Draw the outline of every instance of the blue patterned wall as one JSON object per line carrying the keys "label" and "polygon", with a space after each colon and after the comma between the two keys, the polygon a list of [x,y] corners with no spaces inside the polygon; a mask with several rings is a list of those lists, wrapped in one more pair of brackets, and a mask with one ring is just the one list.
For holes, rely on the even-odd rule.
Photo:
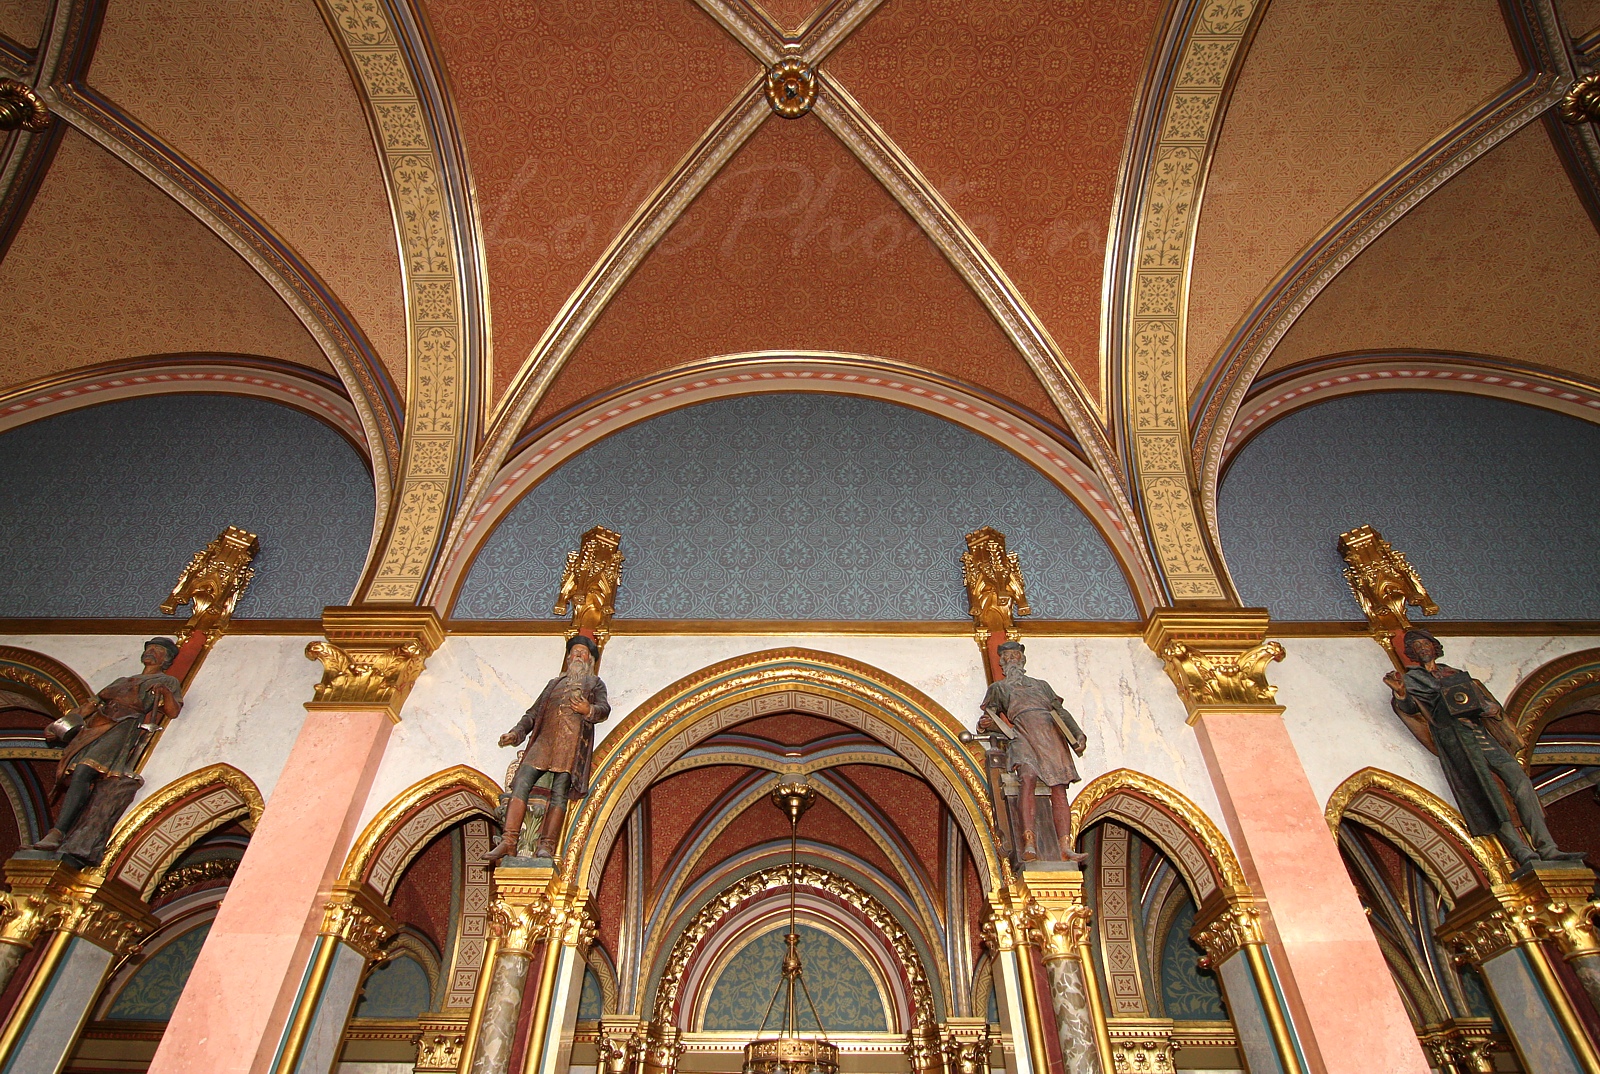
{"label": "blue patterned wall", "polygon": [[108,1020],[167,1022],[171,1017],[210,928],[209,920],[163,946],[139,968],[117,996],[106,1016]]}
{"label": "blue patterned wall", "polygon": [[598,523],[621,532],[626,560],[616,606],[621,617],[685,619],[958,620],[968,616],[959,563],[965,534],[988,523],[1007,534],[1011,550],[1020,553],[1034,615],[1042,619],[1135,619],[1126,583],[1104,540],[1075,503],[1025,462],[972,432],[929,415],[875,400],[823,395],[776,394],[721,400],[661,415],[600,441],[548,477],[509,512],[476,558],[453,614],[459,618],[548,618],[568,552],[583,531]]}
{"label": "blue patterned wall", "polygon": [[1340,533],[1369,522],[1410,558],[1447,620],[1600,619],[1600,500],[1593,491],[1600,465],[1600,425],[1497,399],[1431,392],[1380,392],[1341,398],[1308,407],[1274,423],[1247,444],[1224,477],[1219,497],[1219,518],[1224,554],[1244,600],[1286,620],[1360,620],[1360,612],[1342,577],[1335,541]]}
{"label": "blue patterned wall", "polygon": [[1214,974],[1200,972],[1198,962],[1205,952],[1189,938],[1189,933],[1193,926],[1196,912],[1193,902],[1186,901],[1175,915],[1162,947],[1161,985],[1166,1017],[1179,1021],[1220,1021],[1228,1018],[1220,989]]}
{"label": "blue patterned wall", "polygon": [[[806,986],[817,1011],[814,1018],[803,996],[797,996],[803,1028],[815,1031],[818,1017],[829,1032],[890,1032],[883,1001],[870,972],[857,955],[834,938],[815,928],[800,924],[797,929]],[[736,954],[718,976],[705,1009],[704,1030],[757,1031],[772,999],[786,947],[786,926],[759,937]],[[781,996],[766,1027],[770,1032],[781,1028],[783,1012]]]}
{"label": "blue patterned wall", "polygon": [[358,579],[370,538],[374,507],[373,482],[356,450],[330,427],[298,411],[261,400],[233,396],[177,395],[113,402],[44,419],[0,435],[0,617],[153,617],[189,558],[230,524],[256,532],[262,541],[255,579],[239,607],[240,618],[316,618],[325,605],[346,603]]}
{"label": "blue patterned wall", "polygon": [[431,1004],[431,985],[425,969],[417,960],[407,956],[401,956],[379,965],[368,975],[353,1016],[360,1018],[384,1018],[411,1019],[428,1010]]}

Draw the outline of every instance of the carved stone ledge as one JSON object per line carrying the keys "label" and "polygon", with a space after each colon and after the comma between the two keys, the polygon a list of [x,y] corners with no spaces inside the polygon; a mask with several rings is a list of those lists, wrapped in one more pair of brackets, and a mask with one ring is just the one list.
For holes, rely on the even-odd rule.
{"label": "carved stone ledge", "polygon": [[349,707],[382,707],[396,722],[401,707],[424,667],[425,661],[443,641],[444,633],[438,616],[431,608],[327,607],[322,618],[326,640],[308,644],[306,657],[323,662],[323,679],[315,688],[312,706]]}
{"label": "carved stone ledge", "polygon": [[1162,660],[1190,715],[1191,723],[1209,711],[1281,713],[1275,700],[1276,688],[1266,683],[1266,664],[1284,659],[1285,651],[1280,643],[1264,640],[1271,619],[1263,609],[1242,609],[1216,612],[1165,608],[1154,611],[1143,636],[1147,644]]}

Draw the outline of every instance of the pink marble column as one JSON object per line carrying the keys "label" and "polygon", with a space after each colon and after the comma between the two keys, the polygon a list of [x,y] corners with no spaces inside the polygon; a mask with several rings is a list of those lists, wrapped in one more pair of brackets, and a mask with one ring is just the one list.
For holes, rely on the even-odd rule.
{"label": "pink marble column", "polygon": [[1324,816],[1277,708],[1264,707],[1251,711],[1201,710],[1192,720],[1247,880],[1265,897],[1270,913],[1268,944],[1311,1066],[1331,1074],[1369,1074],[1373,1071],[1427,1073],[1429,1069],[1388,968],[1355,893]]}
{"label": "pink marble column", "polygon": [[321,928],[324,905],[355,837],[357,822],[394,723],[382,706],[313,704],[258,824],[151,1065],[150,1074],[243,1074],[269,1071],[304,972],[314,938]]}

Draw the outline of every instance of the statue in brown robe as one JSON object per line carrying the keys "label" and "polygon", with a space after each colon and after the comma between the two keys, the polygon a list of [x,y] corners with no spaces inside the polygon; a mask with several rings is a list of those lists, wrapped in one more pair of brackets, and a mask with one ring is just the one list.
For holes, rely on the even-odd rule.
{"label": "statue in brown robe", "polygon": [[1081,757],[1087,745],[1087,737],[1048,682],[1025,675],[1025,648],[1020,642],[1006,641],[997,650],[1004,677],[991,684],[982,705],[983,714],[977,729],[983,733],[999,732],[1009,739],[1008,756],[1010,767],[1020,781],[1019,808],[1023,830],[1022,861],[1038,860],[1035,831],[1037,783],[1049,786],[1054,826],[1063,861],[1083,861],[1085,856],[1072,851],[1071,811],[1067,795],[1068,786],[1080,778],[1071,755],[1074,751]]}
{"label": "statue in brown robe", "polygon": [[518,723],[498,740],[502,747],[515,746],[527,738],[531,739],[513,779],[502,839],[484,858],[492,864],[515,852],[533,785],[547,772],[553,774],[550,803],[544,817],[535,854],[541,858],[554,857],[569,797],[586,795],[593,744],[593,726],[608,718],[610,710],[604,683],[593,673],[599,650],[592,638],[579,634],[568,640],[565,673],[551,680]]}

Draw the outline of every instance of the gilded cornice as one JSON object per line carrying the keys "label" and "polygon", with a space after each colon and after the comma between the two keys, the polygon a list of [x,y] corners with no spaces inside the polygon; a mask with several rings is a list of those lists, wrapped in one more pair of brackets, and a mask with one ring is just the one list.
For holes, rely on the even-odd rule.
{"label": "gilded cornice", "polygon": [[398,234],[405,292],[409,355],[405,426],[393,496],[394,504],[357,592],[367,602],[411,604],[422,598],[463,493],[479,429],[484,392],[489,381],[486,301],[466,167],[450,110],[417,17],[406,0],[318,0],[349,65],[372,126]]}
{"label": "gilded cornice", "polygon": [[958,741],[962,726],[926,695],[868,665],[832,654],[794,648],[753,653],[718,663],[674,683],[638,707],[596,750],[591,788],[564,844],[577,849],[563,858],[563,879],[594,887],[606,854],[632,805],[663,770],[700,739],[747,717],[739,706],[753,706],[759,698],[791,693],[817,698],[829,711],[820,713],[856,727],[883,741],[915,766],[950,808],[975,854],[980,879],[990,887],[999,882],[1001,870],[986,803],[984,783],[972,754]]}
{"label": "gilded cornice", "polygon": [[[482,502],[537,404],[600,313],[646,255],[724,165],[771,113],[763,95],[764,72],[754,77],[662,183],[636,211],[562,307],[508,387],[491,420],[472,470],[461,508],[452,518],[447,547],[457,547],[476,507]],[[441,577],[434,576],[427,591],[427,602],[438,604],[445,595]]]}
{"label": "gilded cornice", "polygon": [[81,82],[96,29],[90,14],[100,7],[89,0],[73,0],[58,7],[41,67],[41,94],[55,112],[163,190],[232,247],[272,287],[306,327],[347,388],[368,444],[377,495],[375,529],[382,525],[389,508],[391,473],[399,457],[401,404],[378,357],[356,323],[320,277],[293,248],[203,169],[148,131]]}
{"label": "gilded cornice", "polygon": [[1194,229],[1206,174],[1239,59],[1264,3],[1248,0],[1224,4],[1191,2],[1181,5],[1159,57],[1151,84],[1161,89],[1146,94],[1135,128],[1138,142],[1130,157],[1119,225],[1132,229],[1133,241],[1117,249],[1107,296],[1113,327],[1110,333],[1118,444],[1130,472],[1138,506],[1167,595],[1172,601],[1230,601],[1234,596],[1195,497],[1185,405],[1185,312]]}
{"label": "gilded cornice", "polygon": [[1446,181],[1557,103],[1571,78],[1559,74],[1566,57],[1548,47],[1543,32],[1529,29],[1536,7],[1549,13],[1549,0],[1509,0],[1507,21],[1528,69],[1520,79],[1448,129],[1357,198],[1348,209],[1302,249],[1273,280],[1232,333],[1206,375],[1191,410],[1193,466],[1200,477],[1202,503],[1213,540],[1220,541],[1215,504],[1227,445],[1254,378],[1302,312],[1360,252]]}
{"label": "gilded cornice", "polygon": [[1276,688],[1265,681],[1266,664],[1284,659],[1285,651],[1280,642],[1264,640],[1269,624],[1269,614],[1263,609],[1239,609],[1225,612],[1157,609],[1152,615],[1144,635],[1147,645],[1160,657],[1188,712],[1191,725],[1209,711],[1239,712],[1243,711],[1282,712],[1275,702]]}

